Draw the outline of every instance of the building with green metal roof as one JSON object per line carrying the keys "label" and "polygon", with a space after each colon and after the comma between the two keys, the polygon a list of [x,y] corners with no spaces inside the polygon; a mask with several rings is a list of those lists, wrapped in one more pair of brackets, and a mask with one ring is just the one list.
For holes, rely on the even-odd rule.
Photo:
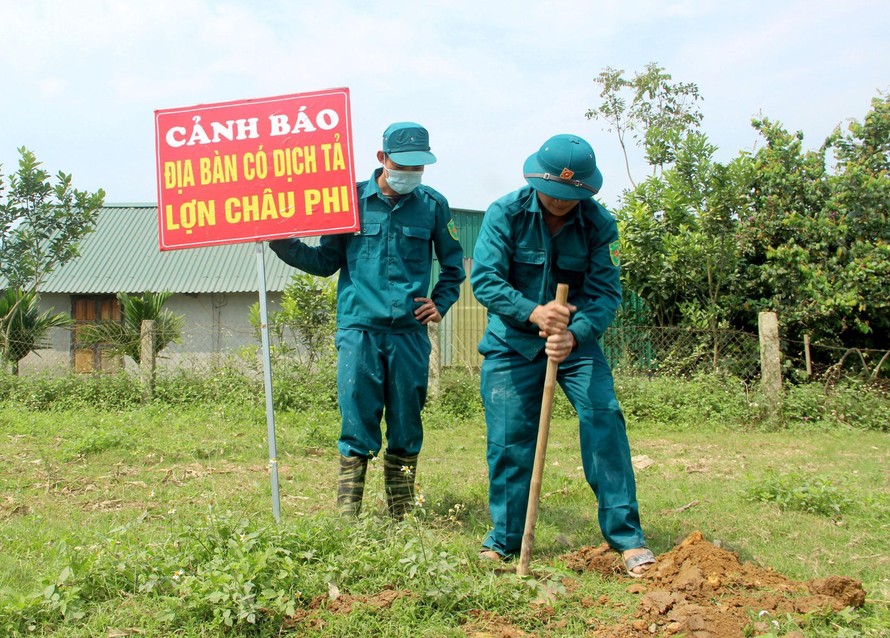
{"label": "building with green metal roof", "polygon": [[[244,243],[160,252],[156,204],[107,204],[100,209],[95,231],[81,241],[79,257],[53,271],[40,286],[41,308],[67,312],[79,323],[115,317],[118,292],[135,293],[170,291],[174,294],[164,307],[186,318],[182,341],[163,351],[161,366],[211,362],[216,357],[233,354],[246,345],[258,345],[253,326],[249,322],[249,308],[259,300],[259,281],[257,243]],[[485,325],[485,312],[473,298],[467,279],[458,302],[444,319],[439,338],[442,365],[478,365],[475,349]],[[76,348],[75,331],[56,329],[52,335],[52,348],[30,354],[21,363],[22,374],[49,367],[87,372],[121,365],[103,357],[99,348],[88,351]],[[277,258],[263,242],[265,284],[270,313],[275,312],[282,293],[296,271]],[[453,209],[469,273],[473,247],[481,225],[482,212]],[[307,243],[317,243],[318,238],[306,238]]]}

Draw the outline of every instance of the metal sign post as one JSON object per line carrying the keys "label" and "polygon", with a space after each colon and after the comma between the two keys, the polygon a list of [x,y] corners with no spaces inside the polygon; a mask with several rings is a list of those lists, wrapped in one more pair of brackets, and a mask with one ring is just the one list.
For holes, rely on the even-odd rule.
{"label": "metal sign post", "polygon": [[268,328],[268,315],[266,299],[266,288],[264,258],[264,243],[260,241],[256,243],[257,264],[259,283],[260,324],[262,347],[267,428],[268,432],[269,462],[272,495],[273,515],[276,521],[280,522],[280,504],[278,474],[278,467],[275,430],[272,385],[270,349],[270,342]]}

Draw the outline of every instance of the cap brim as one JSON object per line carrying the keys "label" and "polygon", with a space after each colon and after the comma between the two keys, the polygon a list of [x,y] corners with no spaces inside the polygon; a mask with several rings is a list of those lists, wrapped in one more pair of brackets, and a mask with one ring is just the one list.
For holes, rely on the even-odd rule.
{"label": "cap brim", "polygon": [[[594,193],[587,189],[580,187],[534,177],[525,177],[526,181],[537,191],[555,199],[566,200],[585,200],[593,197]],[[545,173],[549,171],[537,161],[537,153],[533,153],[525,162],[523,168],[523,174]],[[602,188],[603,178],[599,168],[596,168],[593,177],[586,179],[587,184],[598,191]]]}
{"label": "cap brim", "polygon": [[387,153],[388,157],[394,162],[402,166],[416,166],[427,165],[436,163],[437,159],[431,152],[425,151],[404,151],[406,152]]}

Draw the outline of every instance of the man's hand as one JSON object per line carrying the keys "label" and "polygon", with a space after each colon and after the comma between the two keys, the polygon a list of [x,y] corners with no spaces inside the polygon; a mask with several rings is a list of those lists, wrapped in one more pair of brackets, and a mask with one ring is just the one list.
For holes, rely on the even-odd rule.
{"label": "man's hand", "polygon": [[556,363],[560,363],[568,357],[577,343],[575,336],[571,331],[566,330],[559,334],[550,335],[547,339],[545,346],[545,352],[550,360]]}
{"label": "man's hand", "polygon": [[442,317],[433,301],[429,298],[423,297],[416,297],[413,301],[423,304],[415,310],[414,314],[416,319],[424,325],[428,325],[431,322],[439,323],[442,319]]}
{"label": "man's hand", "polygon": [[568,325],[571,312],[578,310],[575,306],[570,304],[564,305],[560,304],[555,301],[551,301],[544,305],[539,305],[534,309],[529,317],[529,321],[535,324],[539,327],[539,336],[545,338],[565,332]]}

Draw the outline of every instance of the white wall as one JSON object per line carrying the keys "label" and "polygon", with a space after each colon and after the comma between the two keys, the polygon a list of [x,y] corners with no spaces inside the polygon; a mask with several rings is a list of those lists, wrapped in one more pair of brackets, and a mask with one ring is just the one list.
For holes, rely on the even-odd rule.
{"label": "white wall", "polygon": [[[206,294],[176,294],[168,302],[164,307],[185,317],[181,342],[170,346],[161,353],[158,365],[165,367],[176,367],[184,365],[205,365],[218,361],[223,355],[235,355],[242,346],[260,346],[248,318],[250,306],[260,300],[257,292],[244,293]],[[50,348],[31,353],[20,362],[20,374],[33,374],[39,372],[68,372],[71,368],[71,334],[69,329],[52,329],[50,336]],[[46,294],[41,296],[40,312],[51,309],[55,312],[72,313],[70,295]],[[272,292],[267,294],[268,309],[271,314],[279,309],[280,293]],[[134,362],[128,360],[125,364],[129,370],[135,368]]]}

